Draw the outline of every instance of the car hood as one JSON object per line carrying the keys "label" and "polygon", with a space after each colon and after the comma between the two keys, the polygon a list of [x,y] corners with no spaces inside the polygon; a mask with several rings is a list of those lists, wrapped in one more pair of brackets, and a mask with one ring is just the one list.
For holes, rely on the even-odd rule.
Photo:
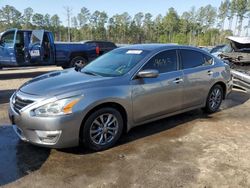
{"label": "car hood", "polygon": [[107,77],[105,77],[90,75],[80,72],[78,72],[73,69],[67,69],[67,70],[51,72],[37,77],[27,82],[18,89],[22,91],[22,92],[33,95],[45,96],[49,95],[49,96],[53,95],[54,96],[83,89],[90,87],[94,87],[96,85],[102,85],[103,87],[103,81],[113,78]]}

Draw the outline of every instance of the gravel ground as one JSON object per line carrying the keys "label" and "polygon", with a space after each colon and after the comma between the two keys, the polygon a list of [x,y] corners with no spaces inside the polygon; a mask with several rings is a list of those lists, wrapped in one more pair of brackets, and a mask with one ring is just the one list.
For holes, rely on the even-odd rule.
{"label": "gravel ground", "polygon": [[19,141],[9,124],[6,116],[8,97],[14,90],[31,77],[49,71],[59,69],[55,67],[17,70],[0,71],[0,106],[0,125],[6,125],[0,127],[0,186],[9,187],[120,187],[216,187],[250,187],[250,115],[250,94],[235,91],[224,101],[220,111],[212,115],[206,115],[200,110],[196,110],[135,128],[123,137],[117,146],[106,151],[93,153],[83,148],[75,148],[59,150],[41,148]]}

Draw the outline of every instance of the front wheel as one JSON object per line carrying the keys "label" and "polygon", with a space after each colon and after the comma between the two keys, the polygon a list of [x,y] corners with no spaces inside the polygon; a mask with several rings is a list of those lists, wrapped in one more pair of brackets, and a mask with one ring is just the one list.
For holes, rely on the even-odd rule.
{"label": "front wheel", "polygon": [[220,85],[216,85],[212,87],[208,95],[205,108],[203,109],[207,112],[210,113],[214,113],[219,110],[221,104],[223,99],[223,90],[221,86]]}
{"label": "front wheel", "polygon": [[81,132],[82,136],[83,144],[88,148],[95,151],[99,151],[107,149],[111,147],[117,142],[120,137],[122,133],[123,127],[123,120],[122,116],[119,111],[115,110],[117,109],[105,107],[94,112],[89,116],[85,122],[82,133]]}

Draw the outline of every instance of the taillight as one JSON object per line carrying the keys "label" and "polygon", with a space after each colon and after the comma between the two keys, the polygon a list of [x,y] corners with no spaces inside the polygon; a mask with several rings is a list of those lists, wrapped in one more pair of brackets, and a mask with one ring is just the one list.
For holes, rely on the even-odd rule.
{"label": "taillight", "polygon": [[100,54],[100,50],[99,46],[96,46],[96,54],[99,55]]}

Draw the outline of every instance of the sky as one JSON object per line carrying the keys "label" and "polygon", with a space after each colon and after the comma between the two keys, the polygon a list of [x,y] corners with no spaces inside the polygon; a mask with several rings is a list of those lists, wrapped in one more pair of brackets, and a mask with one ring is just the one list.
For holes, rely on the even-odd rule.
{"label": "sky", "polygon": [[84,7],[88,8],[92,13],[96,10],[103,11],[107,12],[110,17],[115,14],[120,14],[124,12],[128,12],[131,16],[139,12],[143,12],[144,13],[148,12],[155,16],[159,14],[165,15],[168,9],[168,8],[172,7],[176,9],[179,14],[181,14],[185,11],[189,11],[193,5],[197,8],[210,4],[215,7],[219,7],[221,0],[208,0],[210,1],[202,0],[188,0],[184,1],[178,0],[0,0],[0,7],[7,5],[13,6],[17,9],[22,12],[25,8],[30,7],[36,12],[44,14],[48,13],[49,15],[58,14],[64,24],[66,23],[66,15],[64,7],[68,7],[72,8],[72,12],[73,16],[77,15],[81,8]]}

